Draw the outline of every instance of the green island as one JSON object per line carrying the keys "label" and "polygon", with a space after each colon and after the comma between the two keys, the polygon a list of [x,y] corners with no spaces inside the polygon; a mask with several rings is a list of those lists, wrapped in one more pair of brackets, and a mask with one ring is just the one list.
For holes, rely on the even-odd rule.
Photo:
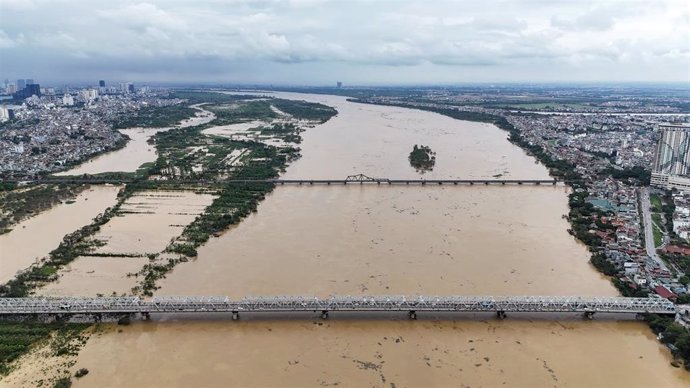
{"label": "green island", "polygon": [[415,168],[417,172],[422,172],[431,171],[435,164],[435,152],[432,151],[430,147],[422,145],[419,146],[415,144],[408,158],[411,166]]}
{"label": "green island", "polygon": [[197,110],[185,105],[170,105],[161,107],[151,106],[142,108],[134,112],[113,120],[112,124],[114,129],[122,129],[134,127],[143,127],[156,128],[173,126],[184,120],[188,119],[196,114]]}

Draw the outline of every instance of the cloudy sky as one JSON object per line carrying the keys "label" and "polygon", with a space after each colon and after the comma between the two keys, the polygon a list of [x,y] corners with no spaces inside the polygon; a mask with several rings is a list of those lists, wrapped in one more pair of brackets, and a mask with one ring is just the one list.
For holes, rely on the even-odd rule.
{"label": "cloudy sky", "polygon": [[193,82],[330,85],[339,80],[348,85],[411,84],[456,84],[473,82],[634,81],[690,82],[690,0],[593,1],[589,0],[368,0],[159,0],[137,1],[99,0],[0,0],[0,78],[32,78],[44,84],[71,82],[117,81],[186,83]]}

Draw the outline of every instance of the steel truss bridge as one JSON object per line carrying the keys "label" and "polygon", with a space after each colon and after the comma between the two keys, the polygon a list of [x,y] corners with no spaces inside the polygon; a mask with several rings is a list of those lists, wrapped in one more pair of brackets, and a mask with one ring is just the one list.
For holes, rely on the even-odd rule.
{"label": "steel truss bridge", "polygon": [[[258,184],[293,185],[346,185],[350,184],[399,185],[543,185],[555,185],[559,182],[555,179],[542,180],[536,179],[401,179],[373,178],[363,174],[349,175],[344,179],[246,179],[208,180],[158,180],[154,181],[140,180],[139,181],[129,178],[120,179],[92,177],[88,176],[57,178],[46,178],[25,182],[33,183],[76,184],[115,184],[141,182],[141,183],[150,182],[160,185],[201,184]],[[21,181],[11,180],[4,181],[18,183]]]}
{"label": "steel truss bridge", "polygon": [[232,313],[233,319],[238,319],[240,313],[281,312],[285,313],[300,312],[320,312],[325,320],[330,312],[407,312],[410,318],[415,319],[417,312],[493,312],[501,319],[508,313],[580,313],[591,319],[595,313],[676,314],[676,306],[668,300],[659,298],[593,297],[519,296],[497,297],[485,296],[333,296],[323,299],[311,296],[290,296],[250,297],[235,301],[226,297],[180,296],[176,297],[154,297],[150,299],[135,297],[62,297],[0,298],[0,316],[46,316],[93,315],[96,320],[103,315],[130,315],[139,314],[148,319],[152,313]]}

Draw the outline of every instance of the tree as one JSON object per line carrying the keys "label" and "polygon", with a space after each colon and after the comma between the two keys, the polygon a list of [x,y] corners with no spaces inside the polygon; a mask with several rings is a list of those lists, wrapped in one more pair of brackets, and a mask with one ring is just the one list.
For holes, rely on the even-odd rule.
{"label": "tree", "polygon": [[663,336],[662,341],[668,344],[668,343],[672,344],[676,342],[683,334],[687,333],[687,329],[677,324],[673,323],[664,330],[662,334]]}

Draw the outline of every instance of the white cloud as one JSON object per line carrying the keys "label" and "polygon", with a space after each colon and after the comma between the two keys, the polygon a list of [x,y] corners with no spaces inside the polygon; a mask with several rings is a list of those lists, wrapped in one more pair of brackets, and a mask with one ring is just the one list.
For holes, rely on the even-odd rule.
{"label": "white cloud", "polygon": [[[347,69],[350,74],[390,71],[390,76],[429,67],[476,67],[486,81],[513,76],[515,80],[540,79],[546,75],[540,69],[562,69],[561,74],[599,74],[618,66],[615,76],[633,78],[646,76],[647,64],[670,69],[658,73],[670,79],[688,79],[679,69],[686,67],[690,50],[690,11],[683,1],[666,0],[652,4],[641,0],[567,2],[486,0],[481,2],[440,0],[428,1],[382,0],[378,1],[276,0],[158,0],[114,2],[102,0],[47,1],[42,0],[0,0],[0,12],[3,29],[0,33],[0,54],[11,59],[9,73],[22,71],[22,58],[30,58],[33,50],[51,48],[54,61],[69,63],[70,57],[79,56],[79,66],[86,66],[86,59],[101,67],[103,63],[117,63],[135,71],[138,63],[144,77],[155,68],[155,59],[166,63],[166,68],[188,75],[196,66],[200,77],[224,70],[223,63],[246,76],[269,66],[277,82],[293,77],[296,69],[334,68]],[[645,66],[635,64],[634,57],[644,58]],[[46,63],[43,72],[54,68]],[[40,66],[34,60],[26,66]],[[445,73],[438,71],[439,82]]]}

